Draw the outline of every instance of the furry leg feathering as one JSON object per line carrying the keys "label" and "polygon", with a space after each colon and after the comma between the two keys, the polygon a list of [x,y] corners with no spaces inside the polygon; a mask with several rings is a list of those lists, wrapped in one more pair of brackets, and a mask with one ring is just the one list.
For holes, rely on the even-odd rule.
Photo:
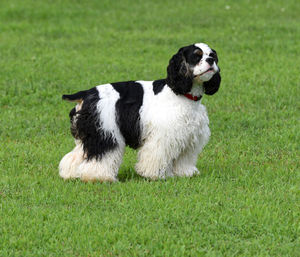
{"label": "furry leg feathering", "polygon": [[157,179],[175,176],[192,176],[199,173],[196,164],[199,153],[208,142],[210,135],[208,115],[205,106],[201,104],[201,99],[205,94],[212,95],[218,91],[221,80],[217,52],[204,43],[197,43],[179,49],[177,53],[171,58],[167,70],[167,78],[153,81],[134,81],[120,82],[100,85],[93,88],[70,95],[63,95],[63,99],[77,103],[70,113],[71,129],[76,145],[72,151],[64,156],[59,165],[59,174],[63,179],[80,178],[84,181],[116,181],[119,168],[122,162],[125,146],[138,150],[138,161],[135,167],[138,174],[151,179]]}

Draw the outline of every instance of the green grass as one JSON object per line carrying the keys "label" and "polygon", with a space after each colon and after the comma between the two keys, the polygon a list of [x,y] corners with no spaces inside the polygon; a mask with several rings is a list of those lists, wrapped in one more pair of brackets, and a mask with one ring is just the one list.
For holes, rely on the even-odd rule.
{"label": "green grass", "polygon": [[[297,0],[265,1],[254,0],[228,1],[128,1],[49,1],[11,0],[0,2],[0,220],[0,256],[294,256],[300,256],[300,192],[299,137],[300,97],[299,87],[300,53],[300,6]],[[219,92],[212,97],[204,97],[203,102],[208,108],[212,134],[211,140],[199,157],[198,165],[201,175],[191,178],[174,178],[163,181],[149,182],[134,173],[136,153],[128,148],[121,168],[118,183],[83,183],[79,181],[64,182],[58,175],[58,162],[74,145],[69,129],[68,113],[73,105],[61,101],[61,95],[92,87],[102,83],[138,79],[151,80],[165,77],[168,60],[181,46],[201,41],[206,42],[218,51],[223,80]]]}

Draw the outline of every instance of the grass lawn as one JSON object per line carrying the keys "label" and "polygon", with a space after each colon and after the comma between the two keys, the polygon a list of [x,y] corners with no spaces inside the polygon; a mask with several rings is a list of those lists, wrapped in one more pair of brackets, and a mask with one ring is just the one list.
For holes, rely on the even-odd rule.
{"label": "grass lawn", "polygon": [[[300,256],[300,125],[300,81],[299,77],[300,63],[300,5],[298,0],[184,1],[175,0],[161,1],[107,1],[66,1],[2,0],[0,4],[0,236],[0,256],[238,256]],[[63,181],[58,175],[58,163],[63,156],[73,148],[74,143],[69,131],[68,114],[73,104],[61,101],[61,94],[71,93],[109,82],[132,80],[153,80],[165,77],[168,60],[181,47],[196,42],[206,42],[218,51],[222,76],[221,88],[216,95],[203,97],[208,110],[212,135],[209,143],[199,157],[198,167],[202,174],[191,178],[172,178],[165,181],[150,182],[138,176],[133,169],[137,153],[128,148],[116,183],[84,183],[80,181]]]}

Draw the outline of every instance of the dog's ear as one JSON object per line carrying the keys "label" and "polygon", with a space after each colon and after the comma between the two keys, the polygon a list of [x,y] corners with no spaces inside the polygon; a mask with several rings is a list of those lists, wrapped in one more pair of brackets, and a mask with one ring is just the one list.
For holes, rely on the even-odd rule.
{"label": "dog's ear", "polygon": [[208,81],[203,83],[204,89],[205,94],[210,95],[211,95],[215,94],[218,90],[220,86],[221,81],[221,77],[219,72],[218,72]]}
{"label": "dog's ear", "polygon": [[184,52],[185,48],[181,48],[171,59],[167,68],[167,79],[166,81],[168,85],[173,91],[176,94],[185,94],[189,92],[191,90],[193,81],[192,75],[188,65],[185,59]]}

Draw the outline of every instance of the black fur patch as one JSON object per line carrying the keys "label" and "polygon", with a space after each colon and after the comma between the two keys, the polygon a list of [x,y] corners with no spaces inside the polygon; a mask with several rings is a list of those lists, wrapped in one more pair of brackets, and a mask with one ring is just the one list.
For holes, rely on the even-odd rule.
{"label": "black fur patch", "polygon": [[192,46],[188,46],[186,47],[180,48],[178,52],[170,59],[169,64],[167,68],[167,78],[166,80],[168,85],[172,90],[175,94],[185,94],[189,92],[191,90],[193,81],[193,77],[190,70],[189,65],[189,64],[186,60],[186,55],[188,55],[194,47]]}
{"label": "black fur patch", "polygon": [[117,122],[121,132],[125,140],[126,145],[130,146],[130,147],[135,149],[139,147],[141,142],[141,135],[140,116],[139,112],[140,108],[143,103],[143,99],[144,91],[142,85],[134,81],[124,82],[112,83],[113,88],[120,93],[120,99],[116,103]]}
{"label": "black fur patch", "polygon": [[166,79],[159,79],[161,80],[157,80],[153,81],[153,91],[155,95],[156,95],[161,92],[166,84]]}
{"label": "black fur patch", "polygon": [[98,90],[95,88],[91,88],[93,89],[88,90],[83,99],[82,109],[75,113],[74,113],[73,109],[70,114],[71,116],[72,114],[71,123],[74,118],[74,115],[76,115],[76,121],[71,127],[71,131],[74,137],[81,140],[85,154],[87,155],[87,159],[94,159],[92,158],[100,159],[107,152],[117,147],[117,143],[113,135],[106,131],[104,132],[100,125],[99,116],[100,115],[97,111],[96,106],[100,99]]}
{"label": "black fur patch", "polygon": [[76,109],[74,108],[70,111],[69,115],[71,124],[71,133],[74,138],[76,138],[76,133],[77,135],[76,129],[76,125],[74,121],[74,117],[76,114]]}
{"label": "black fur patch", "polygon": [[[180,48],[178,52],[172,57],[167,68],[167,82],[168,86],[172,89],[175,94],[186,94],[191,90],[193,81],[193,77],[192,73],[191,68],[199,62],[204,55],[201,54],[202,50],[194,45],[190,45],[185,47]],[[203,83],[205,91],[205,94],[211,95],[217,92],[219,88],[221,80],[221,77],[218,71],[212,78],[211,80]],[[216,51],[212,49],[212,53],[210,53],[210,58],[205,60],[212,65],[213,61],[218,62],[218,59]]]}
{"label": "black fur patch", "polygon": [[221,81],[221,77],[219,72],[216,72],[213,77],[208,81],[203,83],[204,89],[205,94],[210,95],[211,95],[215,94],[218,90],[220,86]]}
{"label": "black fur patch", "polygon": [[190,46],[184,48],[183,54],[184,54],[185,59],[188,64],[193,66],[199,63],[202,58],[202,54],[196,53],[195,51],[198,50],[202,53],[202,49],[194,45],[190,45]]}
{"label": "black fur patch", "polygon": [[85,90],[87,91],[80,91],[74,94],[70,95],[63,95],[62,98],[63,100],[74,101],[78,101],[84,99],[89,92],[89,90]]}
{"label": "black fur patch", "polygon": [[217,65],[218,63],[218,57],[217,53],[214,49],[210,49],[212,50],[212,54],[211,52],[209,56],[213,58],[214,58],[215,61]]}

